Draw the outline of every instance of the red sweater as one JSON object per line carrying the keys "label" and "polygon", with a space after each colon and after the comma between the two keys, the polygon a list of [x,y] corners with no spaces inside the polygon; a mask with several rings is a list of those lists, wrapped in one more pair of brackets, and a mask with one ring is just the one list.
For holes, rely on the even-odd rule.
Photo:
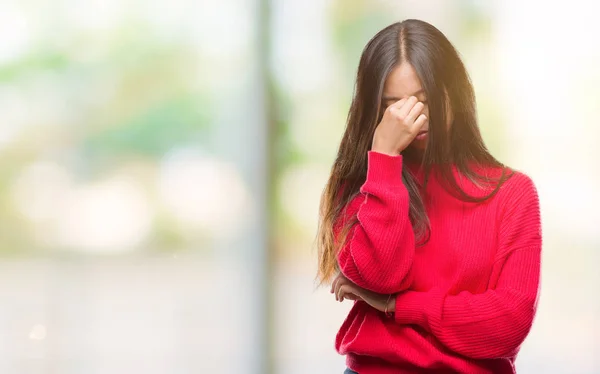
{"label": "red sweater", "polygon": [[[339,223],[356,214],[359,221],[350,232],[346,244],[339,253],[338,262],[344,275],[359,286],[381,294],[397,293],[394,317],[388,317],[360,300],[356,302],[337,334],[335,347],[339,353],[347,355],[347,366],[360,374],[383,374],[439,372],[480,373],[515,373],[514,361],[519,348],[530,330],[536,309],[540,270],[541,234],[539,203],[535,186],[526,175],[516,172],[501,188],[497,195],[483,203],[477,204],[464,202],[450,195],[433,176],[429,180],[425,196],[425,206],[430,220],[431,236],[424,246],[415,247],[415,239],[409,219],[409,196],[401,178],[403,163],[402,156],[393,157],[369,151],[367,177],[357,196],[351,201]],[[464,178],[460,186],[472,195],[482,196],[482,190]],[[421,181],[423,174],[411,168],[411,172]]]}

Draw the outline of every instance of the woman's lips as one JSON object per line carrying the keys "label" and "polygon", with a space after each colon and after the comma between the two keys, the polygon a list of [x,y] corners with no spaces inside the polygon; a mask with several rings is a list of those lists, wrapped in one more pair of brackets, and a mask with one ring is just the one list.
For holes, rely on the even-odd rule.
{"label": "woman's lips", "polygon": [[428,134],[428,131],[426,130],[422,131],[420,131],[416,137],[417,140],[422,140],[426,138]]}

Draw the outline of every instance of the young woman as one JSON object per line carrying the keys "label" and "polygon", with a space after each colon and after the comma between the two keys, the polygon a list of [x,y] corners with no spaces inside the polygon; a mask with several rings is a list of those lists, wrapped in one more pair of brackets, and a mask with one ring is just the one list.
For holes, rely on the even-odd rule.
{"label": "young woman", "polygon": [[375,374],[443,372],[474,373],[515,373],[514,361],[520,346],[530,330],[537,305],[540,269],[541,236],[539,202],[535,186],[527,176],[504,166],[487,151],[478,129],[473,88],[459,55],[444,35],[431,25],[416,19],[390,25],[379,33],[365,46],[359,65],[355,90],[344,135],[322,199],[319,235],[319,279],[329,281],[335,277],[331,290],[338,301],[354,300],[354,304],[337,335],[335,345],[338,352],[347,356],[347,373]]}

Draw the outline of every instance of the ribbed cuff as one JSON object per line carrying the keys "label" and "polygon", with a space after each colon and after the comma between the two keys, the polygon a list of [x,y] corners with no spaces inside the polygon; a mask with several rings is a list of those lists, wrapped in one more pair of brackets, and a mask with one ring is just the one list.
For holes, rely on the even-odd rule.
{"label": "ribbed cuff", "polygon": [[430,302],[430,295],[426,292],[406,291],[397,295],[396,299],[395,314],[395,321],[399,324],[415,324],[425,328],[428,320],[425,311],[427,303]]}
{"label": "ribbed cuff", "polygon": [[402,185],[402,175],[403,159],[402,155],[393,156],[373,151],[368,151],[368,164],[366,181],[361,189],[361,192],[368,192],[368,191],[372,185]]}

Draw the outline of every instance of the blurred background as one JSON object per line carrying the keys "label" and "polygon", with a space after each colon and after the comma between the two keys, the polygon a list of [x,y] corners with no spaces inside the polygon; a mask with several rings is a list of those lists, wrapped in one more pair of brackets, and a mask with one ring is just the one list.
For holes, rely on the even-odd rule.
{"label": "blurred background", "polygon": [[334,336],[351,304],[337,304],[326,289],[315,287],[316,253],[314,246],[319,199],[343,131],[361,49],[379,29],[405,18],[421,18],[439,27],[459,49],[471,74],[477,95],[481,128],[490,150],[502,161],[529,174],[537,184],[542,202],[544,245],[542,293],[535,325],[516,363],[520,373],[600,373],[600,163],[599,130],[600,92],[600,7],[596,1],[375,0],[1,0],[0,15],[0,374],[159,373],[265,374],[342,373],[345,361],[333,349]]}

